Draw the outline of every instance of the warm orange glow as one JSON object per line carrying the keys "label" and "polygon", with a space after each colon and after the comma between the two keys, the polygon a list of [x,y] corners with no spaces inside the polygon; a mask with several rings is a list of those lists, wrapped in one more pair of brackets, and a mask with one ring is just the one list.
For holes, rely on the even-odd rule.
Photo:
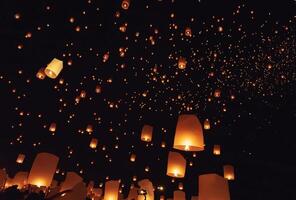
{"label": "warm orange glow", "polygon": [[55,132],[56,130],[56,123],[51,123],[49,127],[49,131],[51,132]]}
{"label": "warm orange glow", "polygon": [[223,169],[224,171],[224,178],[228,179],[229,180],[235,180],[234,169],[235,168],[231,165],[224,165]]}
{"label": "warm orange glow", "polygon": [[221,95],[221,90],[220,89],[216,89],[214,92],[214,97],[219,98]]}
{"label": "warm orange glow", "polygon": [[173,199],[176,200],[186,200],[186,197],[185,192],[178,190],[176,191],[174,191],[173,195]]}
{"label": "warm orange glow", "polygon": [[36,74],[36,77],[41,80],[45,79],[46,74],[45,74],[44,70],[46,69],[44,68],[40,68]]}
{"label": "warm orange glow", "polygon": [[179,178],[183,178],[185,176],[186,166],[186,161],[182,155],[180,153],[176,152],[169,152],[168,158],[167,169],[167,175],[173,177]]}
{"label": "warm orange glow", "polygon": [[22,164],[25,158],[25,155],[23,154],[19,154],[16,161],[17,163]]}
{"label": "warm orange glow", "polygon": [[223,200],[230,200],[230,197],[228,184],[227,180],[220,176],[216,174],[205,174],[199,176],[198,187],[199,195],[199,199],[212,200],[218,200],[216,199]]}
{"label": "warm orange glow", "polygon": [[56,59],[55,57],[47,66],[44,71],[46,75],[50,78],[55,79],[59,74],[63,68],[63,61]]}
{"label": "warm orange glow", "polygon": [[121,7],[126,10],[129,8],[130,4],[130,0],[122,0],[122,2]]}
{"label": "warm orange glow", "polygon": [[214,155],[220,155],[221,153],[220,145],[214,145],[213,152]]}
{"label": "warm orange glow", "polygon": [[96,138],[92,138],[89,146],[91,147],[89,148],[95,149],[97,147],[98,141]]}
{"label": "warm orange glow", "polygon": [[192,32],[190,27],[186,27],[185,30],[185,36],[190,37],[192,36]]}
{"label": "warm orange glow", "polygon": [[150,142],[152,140],[153,128],[152,126],[148,125],[144,125],[142,129],[141,136],[141,140],[146,142]]}
{"label": "warm orange glow", "polygon": [[204,128],[205,130],[209,130],[211,128],[209,119],[206,119],[204,122]]}
{"label": "warm orange glow", "polygon": [[119,186],[119,181],[117,180],[114,180],[106,182],[105,186],[104,199],[105,200],[118,200]]}
{"label": "warm orange glow", "polygon": [[131,163],[132,162],[135,162],[136,158],[136,155],[134,154],[132,154],[130,158]]}
{"label": "warm orange glow", "polygon": [[185,58],[181,57],[180,57],[178,61],[178,68],[181,69],[185,69],[187,64],[187,62]]}

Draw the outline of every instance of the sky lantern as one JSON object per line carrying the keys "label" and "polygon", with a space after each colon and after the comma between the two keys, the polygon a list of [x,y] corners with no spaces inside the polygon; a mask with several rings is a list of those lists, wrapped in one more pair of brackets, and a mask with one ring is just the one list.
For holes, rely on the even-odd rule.
{"label": "sky lantern", "polygon": [[55,132],[56,130],[56,122],[55,124],[54,122],[50,124],[49,129],[50,132]]}
{"label": "sky lantern", "polygon": [[97,85],[95,89],[95,91],[97,94],[101,93],[101,86]]}
{"label": "sky lantern", "polygon": [[161,142],[161,147],[164,148],[166,147],[166,142],[164,141]]}
{"label": "sky lantern", "polygon": [[131,154],[130,159],[131,162],[135,162],[136,158],[136,154],[132,153],[134,154]]}
{"label": "sky lantern", "polygon": [[27,184],[28,172],[24,172],[20,171],[22,172],[17,172],[14,177],[12,181],[12,185],[17,185],[18,187],[16,188],[20,189],[24,187],[24,185],[26,185]]}
{"label": "sky lantern", "polygon": [[92,138],[89,146],[91,147],[89,148],[95,149],[97,147],[98,141],[96,138]]}
{"label": "sky lantern", "polygon": [[228,179],[229,180],[233,180],[235,179],[234,168],[232,165],[224,165],[223,168],[224,174],[224,178]]}
{"label": "sky lantern", "polygon": [[63,68],[63,61],[56,59],[55,57],[47,66],[44,71],[46,75],[50,78],[55,79],[59,74]]}
{"label": "sky lantern", "polygon": [[205,130],[209,130],[211,128],[209,119],[205,119],[204,124],[205,125],[203,125]]}
{"label": "sky lantern", "polygon": [[152,126],[148,125],[144,125],[142,129],[141,136],[141,140],[146,142],[150,142],[152,140],[153,128]]}
{"label": "sky lantern", "polygon": [[216,155],[220,155],[221,154],[221,150],[220,145],[214,145],[213,150],[213,154]]}
{"label": "sky lantern", "polygon": [[103,56],[103,62],[106,62],[109,58],[109,52],[106,52]]}
{"label": "sky lantern", "polygon": [[214,97],[219,98],[221,95],[221,90],[220,89],[216,89],[214,92]]}
{"label": "sky lantern", "polygon": [[44,71],[46,69],[44,68],[40,68],[36,74],[36,77],[41,80],[44,80],[46,75]]}
{"label": "sky lantern", "polygon": [[187,64],[186,58],[180,57],[178,61],[178,68],[181,69],[185,69]]}
{"label": "sky lantern", "polygon": [[59,159],[58,157],[52,154],[48,153],[38,153],[34,161],[28,177],[28,184],[35,185],[39,187],[44,186],[49,187],[51,183],[56,170]]}
{"label": "sky lantern", "polygon": [[203,151],[204,149],[204,141],[203,132],[201,124],[199,120],[195,115],[191,114],[183,114],[178,117],[178,120],[175,133],[174,142],[173,148],[181,150],[190,151]]}
{"label": "sky lantern", "polygon": [[169,152],[168,158],[167,169],[167,175],[173,177],[179,178],[183,178],[185,176],[186,166],[186,161],[185,159],[180,153],[176,152]]}
{"label": "sky lantern", "polygon": [[186,197],[185,192],[178,190],[176,191],[174,191],[173,196],[173,200],[186,200]]}
{"label": "sky lantern", "polygon": [[25,155],[23,154],[19,154],[16,160],[17,163],[22,164],[25,158]]}
{"label": "sky lantern", "polygon": [[183,190],[184,189],[183,184],[184,183],[180,182],[178,184],[178,188],[179,190]]}
{"label": "sky lantern", "polygon": [[90,124],[88,124],[86,128],[86,132],[90,133],[90,135],[93,131],[93,126]]}
{"label": "sky lantern", "polygon": [[121,5],[122,9],[127,10],[129,8],[130,4],[130,0],[122,0],[122,1]]}
{"label": "sky lantern", "polygon": [[[154,190],[152,182],[148,179],[144,179],[140,181],[138,181],[138,185],[139,185],[141,190],[145,190],[147,192],[146,196],[146,200],[154,200]],[[139,195],[138,198],[138,200],[144,200],[144,195]]]}
{"label": "sky lantern", "polygon": [[61,185],[61,187],[60,191],[63,191],[72,189],[74,186],[83,181],[83,180],[77,173],[73,172],[67,172],[66,177],[64,181]]}
{"label": "sky lantern", "polygon": [[198,186],[199,196],[198,194],[199,200],[218,200],[216,199],[223,200],[230,200],[230,196],[228,182],[226,179],[216,174],[205,174],[199,176]]}
{"label": "sky lantern", "polygon": [[102,199],[107,200],[118,200],[119,188],[119,181],[117,180],[110,180],[112,181],[108,181],[105,183],[104,198]]}
{"label": "sky lantern", "polygon": [[185,30],[185,36],[190,37],[192,37],[192,31],[190,27],[186,27]]}

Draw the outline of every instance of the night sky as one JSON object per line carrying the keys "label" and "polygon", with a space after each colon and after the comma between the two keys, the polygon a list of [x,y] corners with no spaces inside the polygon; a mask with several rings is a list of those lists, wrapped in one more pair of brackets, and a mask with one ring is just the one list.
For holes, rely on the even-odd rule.
{"label": "night sky", "polygon": [[[232,200],[253,199],[296,199],[295,187],[296,169],[295,152],[296,92],[296,1],[291,0],[275,1],[175,0],[132,0],[128,10],[122,9],[120,0],[34,0],[1,0],[0,5],[1,66],[0,71],[1,117],[0,168],[6,168],[11,178],[18,170],[29,171],[37,152],[48,152],[59,156],[59,171],[54,178],[58,180],[64,180],[63,172],[76,171],[87,182],[94,179],[96,186],[105,182],[106,178],[122,180],[124,194],[128,193],[134,175],[139,179],[148,178],[154,183],[156,196],[163,194],[167,197],[171,197],[182,181],[187,198],[198,193],[198,175],[206,173],[217,173],[223,176],[223,164],[234,165],[236,180],[229,181]],[[177,151],[172,148],[178,115],[187,113],[196,114],[202,123],[209,118],[211,125],[211,130],[204,130],[206,149],[194,155],[190,152],[182,152],[187,161],[186,178],[173,181],[166,175],[167,157],[169,151]],[[64,61],[64,68],[56,79],[40,80],[35,76],[39,69],[46,66],[54,57]],[[141,128],[146,124],[152,125],[154,129],[152,142],[146,143],[140,140]],[[214,144],[221,144],[221,156],[215,156],[212,152]],[[21,166],[15,162],[19,152],[27,156]],[[188,62],[185,69],[178,68],[178,60],[181,56]],[[98,139],[98,147],[92,150],[88,144],[92,138]],[[57,123],[57,128],[54,134],[48,130],[51,123]],[[93,134],[88,134],[85,129],[90,123],[93,127]],[[187,26],[192,30],[192,37],[184,35]],[[137,154],[136,162],[129,162],[131,153]],[[221,97],[214,97],[215,91],[221,91]],[[104,54],[109,54],[109,59],[103,63]],[[118,48],[123,48],[125,52],[122,57]],[[163,186],[165,191],[158,191],[157,186]],[[84,90],[86,98],[78,98]],[[119,31],[121,26],[126,28],[125,32]],[[96,93],[96,87],[100,87],[101,93]],[[162,142],[166,142],[166,148],[161,147]]]}

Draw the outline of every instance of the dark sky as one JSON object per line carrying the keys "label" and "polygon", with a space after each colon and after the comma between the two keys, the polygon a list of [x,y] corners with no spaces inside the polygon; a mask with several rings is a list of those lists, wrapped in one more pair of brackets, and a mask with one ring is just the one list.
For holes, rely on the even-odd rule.
{"label": "dark sky", "polygon": [[[223,176],[223,165],[232,164],[235,168],[236,181],[229,182],[232,199],[292,199],[296,197],[293,181],[296,177],[295,144],[296,103],[295,99],[296,61],[296,1],[278,1],[174,0],[132,0],[129,10],[122,10],[119,0],[28,1],[14,0],[5,0],[0,2],[0,15],[1,59],[0,76],[1,112],[0,167],[6,167],[11,177],[18,170],[29,170],[37,152],[50,152],[60,157],[59,168],[61,172],[76,171],[87,181],[94,180],[97,185],[104,182],[107,175],[112,179],[121,179],[125,186],[122,191],[126,194],[134,176],[151,179],[155,186],[164,186],[164,191],[156,191],[156,195],[164,194],[171,198],[179,182],[183,182],[187,197],[197,194],[198,175],[206,173],[217,173]],[[193,153],[183,152],[188,164],[185,178],[172,182],[166,175],[167,154],[172,149],[175,129],[178,115],[184,113],[196,114],[202,123],[206,119],[211,120],[211,129],[204,131],[206,149],[193,158]],[[37,71],[48,64],[54,57],[64,61],[64,68],[58,78],[41,80],[36,78]],[[139,139],[143,124],[154,125],[153,141],[147,145]],[[217,157],[212,154],[213,144],[221,144],[223,154]],[[27,156],[23,165],[17,165],[15,161],[18,153],[23,153]],[[177,65],[179,57],[187,58],[186,69],[179,69]],[[99,143],[96,150],[89,148],[90,138],[97,138]],[[58,125],[54,136],[47,130],[52,121]],[[86,98],[75,104],[75,99],[82,91],[86,91]],[[90,135],[84,131],[88,124],[93,124],[94,132]],[[131,163],[128,157],[132,152],[137,154],[137,162]],[[186,26],[192,29],[192,37],[183,36]],[[119,47],[126,48],[125,57],[119,57]],[[212,93],[218,88],[221,92],[221,97],[215,98]],[[102,62],[102,56],[109,51],[108,62]],[[126,33],[120,32],[119,27],[127,23]],[[99,94],[95,93],[95,86],[100,86],[103,91]],[[56,180],[63,180],[64,176],[56,174]],[[166,141],[166,148],[159,147],[162,141]],[[150,172],[145,172],[145,166],[150,166]],[[114,16],[118,10],[120,17]]]}

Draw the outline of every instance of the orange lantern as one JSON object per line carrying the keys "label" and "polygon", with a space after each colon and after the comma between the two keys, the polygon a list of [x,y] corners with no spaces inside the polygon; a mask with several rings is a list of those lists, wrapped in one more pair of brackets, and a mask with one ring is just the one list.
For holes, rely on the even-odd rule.
{"label": "orange lantern", "polygon": [[192,37],[192,31],[190,27],[186,27],[185,30],[185,36],[190,37]]}
{"label": "orange lantern", "polygon": [[19,154],[16,160],[17,163],[22,164],[25,158],[25,155],[23,154]]}
{"label": "orange lantern", "polygon": [[102,199],[107,200],[118,200],[119,186],[119,181],[117,180],[112,180],[107,182],[106,181],[104,193],[104,198]]}
{"label": "orange lantern", "polygon": [[205,174],[199,176],[199,181],[198,183],[199,187],[198,192],[199,190],[199,199],[202,200],[218,200],[216,199],[223,200],[230,200],[229,188],[227,180],[220,176],[216,174]]}
{"label": "orange lantern", "polygon": [[185,69],[187,64],[187,62],[185,58],[181,57],[180,57],[178,61],[178,68],[181,69]]}
{"label": "orange lantern", "polygon": [[184,114],[179,116],[176,129],[173,148],[181,150],[190,151],[203,151],[204,149],[204,141],[203,132],[201,124],[199,120],[195,115],[191,114]]}
{"label": "orange lantern", "polygon": [[138,185],[140,186],[140,189],[145,190],[147,192],[146,197],[145,199],[143,194],[138,196],[138,200],[145,200],[143,199],[150,200],[154,200],[154,188],[152,182],[148,179],[144,179],[140,181],[138,181]]}
{"label": "orange lantern", "polygon": [[164,148],[166,147],[166,142],[164,141],[161,142],[161,147]]}
{"label": "orange lantern", "polygon": [[210,123],[209,119],[205,119],[204,124],[204,128],[205,130],[209,130],[211,126],[210,127]]}
{"label": "orange lantern", "polygon": [[93,127],[90,123],[88,126],[87,124],[86,131],[87,132],[90,134],[93,132]]}
{"label": "orange lantern", "polygon": [[106,62],[109,58],[109,52],[106,52],[103,56],[103,62]]}
{"label": "orange lantern", "polygon": [[186,161],[185,159],[180,153],[176,152],[169,152],[168,158],[167,169],[167,175],[173,177],[179,178],[183,178],[185,176],[186,166]]}
{"label": "orange lantern", "polygon": [[131,162],[135,162],[136,158],[136,154],[131,154],[130,159]]}
{"label": "orange lantern", "polygon": [[67,174],[65,180],[61,185],[61,190],[60,188],[61,193],[63,191],[72,189],[74,186],[83,181],[83,180],[77,173],[73,172],[67,172]]}
{"label": "orange lantern", "polygon": [[125,10],[127,10],[129,8],[130,4],[130,0],[122,0],[121,7]]}
{"label": "orange lantern", "polygon": [[97,147],[98,141],[96,138],[92,138],[89,146],[91,147],[89,148],[95,149]]}
{"label": "orange lantern", "polygon": [[97,93],[101,93],[101,87],[100,86],[96,86],[95,91]]}
{"label": "orange lantern", "polygon": [[35,185],[39,187],[43,186],[48,187],[49,187],[51,183],[56,170],[56,169],[59,159],[58,157],[52,154],[46,153],[38,153],[34,161],[28,177],[28,183],[32,185]]}
{"label": "orange lantern", "polygon": [[183,190],[184,189],[183,184],[182,182],[179,182],[178,187],[179,190]]}
{"label": "orange lantern", "polygon": [[50,78],[55,79],[59,74],[63,68],[63,61],[56,59],[55,57],[47,66],[44,71],[46,75]]}
{"label": "orange lantern", "polygon": [[51,123],[49,127],[49,131],[51,132],[55,132],[56,130],[56,123]]}
{"label": "orange lantern", "polygon": [[234,167],[231,165],[225,165],[223,166],[224,174],[224,178],[228,179],[229,180],[234,180],[235,178],[234,171]]}
{"label": "orange lantern", "polygon": [[27,184],[28,172],[17,172],[12,180],[12,185],[17,185],[18,187],[16,188],[20,189],[22,188]]}
{"label": "orange lantern", "polygon": [[173,200],[186,200],[186,197],[185,192],[178,190],[180,191],[174,191],[173,196]]}
{"label": "orange lantern", "polygon": [[219,98],[221,95],[221,90],[220,89],[216,89],[214,92],[214,97]]}
{"label": "orange lantern", "polygon": [[214,145],[213,150],[213,154],[216,155],[220,155],[221,154],[221,150],[220,145]]}
{"label": "orange lantern", "polygon": [[86,96],[86,91],[82,90],[80,93],[80,97],[83,98],[87,97]]}
{"label": "orange lantern", "polygon": [[44,80],[46,75],[44,71],[46,69],[44,68],[40,68],[36,74],[36,77],[41,80]]}
{"label": "orange lantern", "polygon": [[148,125],[144,125],[142,129],[141,136],[141,140],[146,142],[150,142],[152,140],[153,128],[152,126]]}

